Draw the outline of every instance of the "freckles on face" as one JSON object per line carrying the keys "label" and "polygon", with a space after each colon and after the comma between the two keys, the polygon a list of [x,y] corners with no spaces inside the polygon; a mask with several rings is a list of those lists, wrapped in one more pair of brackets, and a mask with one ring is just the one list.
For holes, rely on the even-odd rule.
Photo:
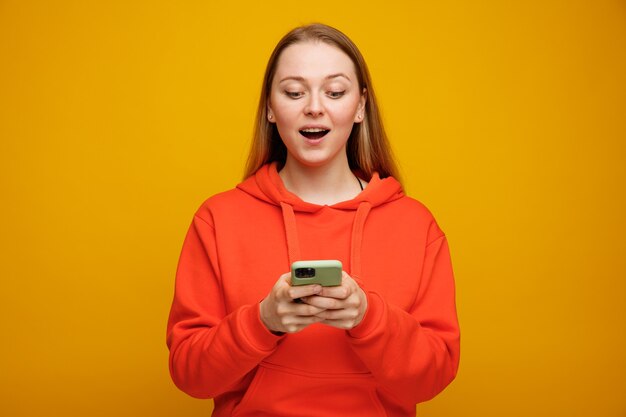
{"label": "freckles on face", "polygon": [[357,114],[363,111],[365,100],[360,90],[354,65],[349,57],[338,48],[321,42],[305,42],[292,45],[283,50],[277,64],[275,75],[272,81],[268,112],[270,122],[276,123],[277,129],[288,151],[289,156],[305,160],[313,158],[320,162],[331,159],[344,150],[354,123],[361,121]]}

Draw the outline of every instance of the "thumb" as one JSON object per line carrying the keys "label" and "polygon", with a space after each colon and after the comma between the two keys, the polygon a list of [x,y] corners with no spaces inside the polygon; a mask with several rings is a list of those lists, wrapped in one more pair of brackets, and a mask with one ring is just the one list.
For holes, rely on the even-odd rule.
{"label": "thumb", "polygon": [[281,275],[278,280],[277,283],[290,286],[291,284],[291,273],[289,272]]}

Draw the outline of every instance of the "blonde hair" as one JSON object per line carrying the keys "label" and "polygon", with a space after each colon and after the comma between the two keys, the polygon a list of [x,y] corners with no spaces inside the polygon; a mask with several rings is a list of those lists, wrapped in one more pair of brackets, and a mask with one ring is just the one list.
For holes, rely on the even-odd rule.
{"label": "blonde hair", "polygon": [[382,122],[368,69],[364,59],[357,47],[347,36],[335,28],[322,24],[311,24],[293,29],[278,42],[268,61],[264,77],[255,123],[252,143],[246,166],[244,178],[251,176],[264,164],[276,161],[281,168],[286,162],[287,150],[280,137],[275,125],[267,120],[267,108],[271,87],[280,55],[289,45],[309,41],[320,41],[336,47],[345,53],[354,64],[360,91],[366,90],[366,99],[364,117],[361,123],[355,123],[347,143],[347,154],[350,168],[359,171],[369,180],[374,172],[378,172],[381,178],[392,176],[399,180],[398,171]]}

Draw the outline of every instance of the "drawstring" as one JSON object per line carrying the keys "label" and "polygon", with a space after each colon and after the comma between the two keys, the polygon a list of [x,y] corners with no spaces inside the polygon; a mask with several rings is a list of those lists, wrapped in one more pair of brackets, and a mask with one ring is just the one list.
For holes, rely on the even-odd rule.
{"label": "drawstring", "polygon": [[[350,275],[361,285],[360,277],[361,271],[361,248],[364,226],[368,215],[371,209],[371,203],[363,201],[359,204],[354,218],[350,246]],[[289,265],[300,259],[300,248],[296,224],[295,214],[292,206],[284,202],[280,202],[285,228],[286,237],[289,261]]]}
{"label": "drawstring", "polygon": [[363,232],[366,219],[371,209],[371,204],[368,202],[361,202],[356,212],[353,224],[351,240],[350,265],[350,273],[353,279],[360,284],[361,266],[361,247],[363,236]]}
{"label": "drawstring", "polygon": [[300,260],[300,248],[297,232],[295,215],[292,206],[284,202],[280,202],[282,210],[283,218],[285,229],[288,253],[290,267],[293,262]]}

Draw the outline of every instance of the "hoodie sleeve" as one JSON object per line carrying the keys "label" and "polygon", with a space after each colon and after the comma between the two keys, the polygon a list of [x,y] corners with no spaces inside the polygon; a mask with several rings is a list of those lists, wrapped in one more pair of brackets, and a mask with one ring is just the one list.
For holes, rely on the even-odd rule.
{"label": "hoodie sleeve", "polygon": [[243,388],[248,380],[244,378],[264,358],[273,352],[281,338],[269,332],[261,322],[258,303],[242,306],[227,315],[222,294],[214,229],[210,223],[196,215],[184,241],[176,275],[175,293],[167,327],[167,344],[170,350],[169,363],[171,376],[176,386],[191,396],[201,398],[212,398],[225,392]]}
{"label": "hoodie sleeve", "polygon": [[[432,240],[427,243],[419,288],[413,306],[407,311],[388,303],[374,292],[366,292],[368,300],[368,309],[364,318],[360,324],[347,333],[354,351],[368,367],[379,384],[390,396],[398,398],[401,402],[418,403],[431,399],[444,389],[455,377],[459,365],[460,341],[459,328],[456,314],[454,281],[447,241],[445,236],[433,222],[431,230],[435,230]],[[412,279],[409,277],[398,277],[402,279]]]}

